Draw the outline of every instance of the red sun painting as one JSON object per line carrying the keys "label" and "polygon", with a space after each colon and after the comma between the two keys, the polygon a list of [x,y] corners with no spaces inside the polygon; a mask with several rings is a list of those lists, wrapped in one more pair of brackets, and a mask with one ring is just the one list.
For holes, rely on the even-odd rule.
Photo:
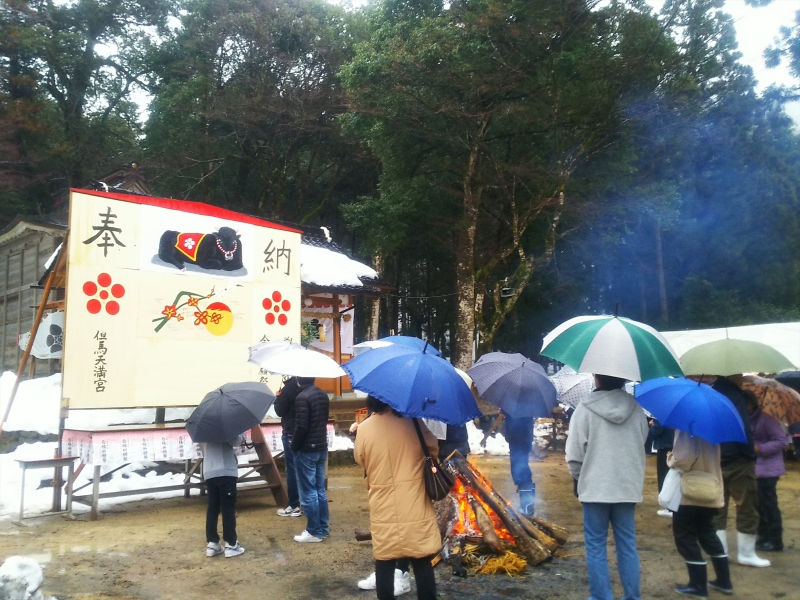
{"label": "red sun painting", "polygon": [[229,306],[221,302],[214,302],[207,306],[206,311],[208,314],[208,318],[205,324],[206,329],[212,334],[218,336],[222,336],[228,333],[231,329],[234,321],[232,312]]}
{"label": "red sun painting", "polygon": [[111,276],[106,273],[101,273],[97,276],[96,281],[90,280],[85,282],[82,287],[84,294],[90,297],[86,304],[87,311],[93,314],[98,314],[104,308],[109,315],[115,315],[119,313],[120,309],[120,304],[116,301],[125,295],[125,289],[123,285],[119,284],[113,284]]}
{"label": "red sun painting", "polygon": [[287,313],[291,311],[291,303],[288,299],[284,299],[279,291],[274,291],[270,297],[265,298],[262,302],[262,306],[267,312],[265,316],[265,320],[268,325],[272,325],[277,323],[282,326],[287,325],[288,321]]}

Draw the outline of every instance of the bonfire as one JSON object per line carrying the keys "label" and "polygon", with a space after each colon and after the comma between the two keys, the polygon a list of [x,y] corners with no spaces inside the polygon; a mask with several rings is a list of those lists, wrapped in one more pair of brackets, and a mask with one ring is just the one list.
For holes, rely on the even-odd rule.
{"label": "bonfire", "polygon": [[442,464],[455,477],[455,484],[448,497],[437,503],[436,511],[444,543],[441,558],[450,561],[456,574],[466,576],[468,567],[474,572],[483,574],[503,572],[510,574],[519,574],[528,564],[536,566],[552,558],[558,548],[566,542],[569,534],[567,529],[535,517],[528,517],[518,512],[495,490],[488,480],[456,450]]}

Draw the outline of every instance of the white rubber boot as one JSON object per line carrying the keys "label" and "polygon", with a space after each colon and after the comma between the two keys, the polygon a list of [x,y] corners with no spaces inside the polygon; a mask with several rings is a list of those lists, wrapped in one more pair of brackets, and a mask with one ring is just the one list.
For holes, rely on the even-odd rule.
{"label": "white rubber boot", "polygon": [[771,561],[758,557],[755,553],[756,535],[737,532],[738,554],[737,560],[739,564],[748,566],[759,567],[770,567]]}
{"label": "white rubber boot", "polygon": [[716,534],[722,544],[724,552],[727,557],[728,553],[728,548],[727,535],[726,530],[716,530]]}

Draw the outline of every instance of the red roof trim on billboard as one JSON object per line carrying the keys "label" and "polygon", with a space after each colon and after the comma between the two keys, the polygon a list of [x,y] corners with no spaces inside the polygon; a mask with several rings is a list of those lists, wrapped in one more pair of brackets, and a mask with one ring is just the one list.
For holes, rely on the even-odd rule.
{"label": "red roof trim on billboard", "polygon": [[124,194],[72,188],[71,192],[145,205],[207,216],[286,231],[301,234],[300,230],[226,209],[199,202],[163,198],[130,194]]}

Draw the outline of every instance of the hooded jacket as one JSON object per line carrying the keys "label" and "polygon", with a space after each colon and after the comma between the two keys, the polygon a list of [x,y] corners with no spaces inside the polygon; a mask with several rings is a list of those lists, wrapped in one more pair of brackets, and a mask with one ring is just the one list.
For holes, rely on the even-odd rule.
{"label": "hooded jacket", "polygon": [[240,435],[225,443],[207,443],[203,444],[203,475],[204,479],[209,479],[217,477],[238,477],[238,460],[235,453],[235,448],[244,443],[246,439],[244,435]]}
{"label": "hooded jacket", "polygon": [[645,472],[645,455],[644,446],[648,431],[647,419],[642,409],[632,396],[622,389],[607,391],[596,390],[582,400],[572,416],[566,446],[566,460],[572,477],[578,481],[577,491],[581,502],[600,503],[641,503]]}

